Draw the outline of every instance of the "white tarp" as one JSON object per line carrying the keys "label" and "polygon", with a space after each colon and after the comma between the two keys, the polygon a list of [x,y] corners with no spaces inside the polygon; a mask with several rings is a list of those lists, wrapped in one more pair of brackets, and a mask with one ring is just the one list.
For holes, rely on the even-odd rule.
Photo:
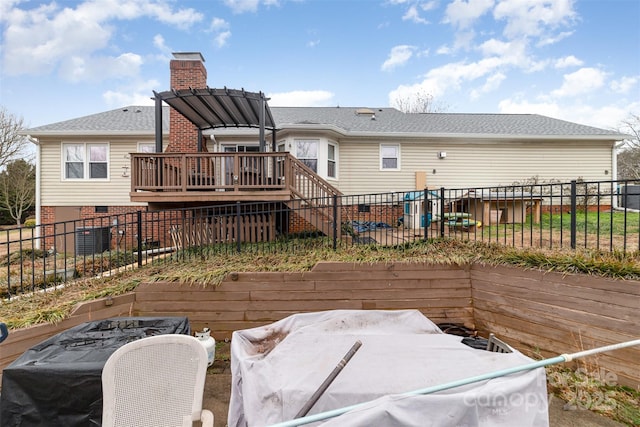
{"label": "white tarp", "polygon": [[400,394],[529,363],[533,360],[516,351],[512,353],[497,353],[474,349],[462,343],[462,337],[442,333],[436,325],[416,310],[381,311],[371,310],[336,310],[326,312],[298,314],[266,326],[234,332],[231,344],[232,387],[228,420],[229,427],[259,427],[292,420],[358,339],[363,344],[311,409],[309,415],[370,401],[365,407],[310,425],[327,427],[342,426],[548,426],[548,417],[545,370],[541,368],[462,386],[432,394],[407,397]]}

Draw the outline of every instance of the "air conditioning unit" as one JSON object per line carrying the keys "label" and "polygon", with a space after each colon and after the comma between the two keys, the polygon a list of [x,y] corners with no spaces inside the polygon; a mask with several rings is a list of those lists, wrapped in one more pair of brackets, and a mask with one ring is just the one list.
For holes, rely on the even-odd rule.
{"label": "air conditioning unit", "polygon": [[110,226],[105,226],[103,227],[77,227],[75,233],[75,251],[76,255],[90,255],[103,252],[110,249],[110,243],[111,239]]}

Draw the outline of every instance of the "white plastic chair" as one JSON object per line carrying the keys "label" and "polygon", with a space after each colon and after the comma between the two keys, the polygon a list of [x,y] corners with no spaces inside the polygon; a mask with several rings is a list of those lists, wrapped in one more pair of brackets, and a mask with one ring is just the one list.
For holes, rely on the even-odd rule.
{"label": "white plastic chair", "polygon": [[512,353],[513,349],[507,344],[503,341],[498,338],[492,333],[490,333],[489,338],[487,344],[487,351],[493,352],[504,353]]}
{"label": "white plastic chair", "polygon": [[213,427],[213,413],[202,406],[208,359],[206,349],[192,336],[179,334],[165,334],[140,339],[124,345],[115,351],[106,362],[102,374],[103,400],[102,427],[192,427],[194,421],[201,421],[203,427]]}

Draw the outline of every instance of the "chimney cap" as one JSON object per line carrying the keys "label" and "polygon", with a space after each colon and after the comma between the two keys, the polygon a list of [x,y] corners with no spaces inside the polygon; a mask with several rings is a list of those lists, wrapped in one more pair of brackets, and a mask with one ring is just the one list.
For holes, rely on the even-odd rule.
{"label": "chimney cap", "polygon": [[200,52],[173,52],[172,54],[175,60],[186,60],[206,62]]}

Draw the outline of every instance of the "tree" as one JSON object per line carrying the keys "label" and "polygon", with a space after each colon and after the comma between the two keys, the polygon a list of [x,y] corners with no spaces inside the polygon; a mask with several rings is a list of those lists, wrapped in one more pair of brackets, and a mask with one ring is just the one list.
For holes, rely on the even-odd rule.
{"label": "tree", "polygon": [[640,179],[640,115],[636,114],[629,114],[628,118],[622,122],[620,131],[630,135],[629,139],[625,140],[625,143],[617,157],[618,179]]}
{"label": "tree", "polygon": [[398,95],[393,101],[394,106],[401,111],[405,113],[439,113],[448,110],[448,106],[439,101],[437,101],[433,95],[424,91],[419,91],[410,95],[402,96]]}
{"label": "tree", "polygon": [[0,106],[0,170],[4,169],[6,165],[16,158],[21,158],[29,143],[26,137],[20,134],[24,127],[23,119],[15,116],[7,111],[4,107]]}
{"label": "tree", "polygon": [[8,212],[18,226],[22,224],[22,221],[29,211],[35,204],[35,166],[23,159],[18,159],[6,165],[5,170],[0,175],[0,206]]}

